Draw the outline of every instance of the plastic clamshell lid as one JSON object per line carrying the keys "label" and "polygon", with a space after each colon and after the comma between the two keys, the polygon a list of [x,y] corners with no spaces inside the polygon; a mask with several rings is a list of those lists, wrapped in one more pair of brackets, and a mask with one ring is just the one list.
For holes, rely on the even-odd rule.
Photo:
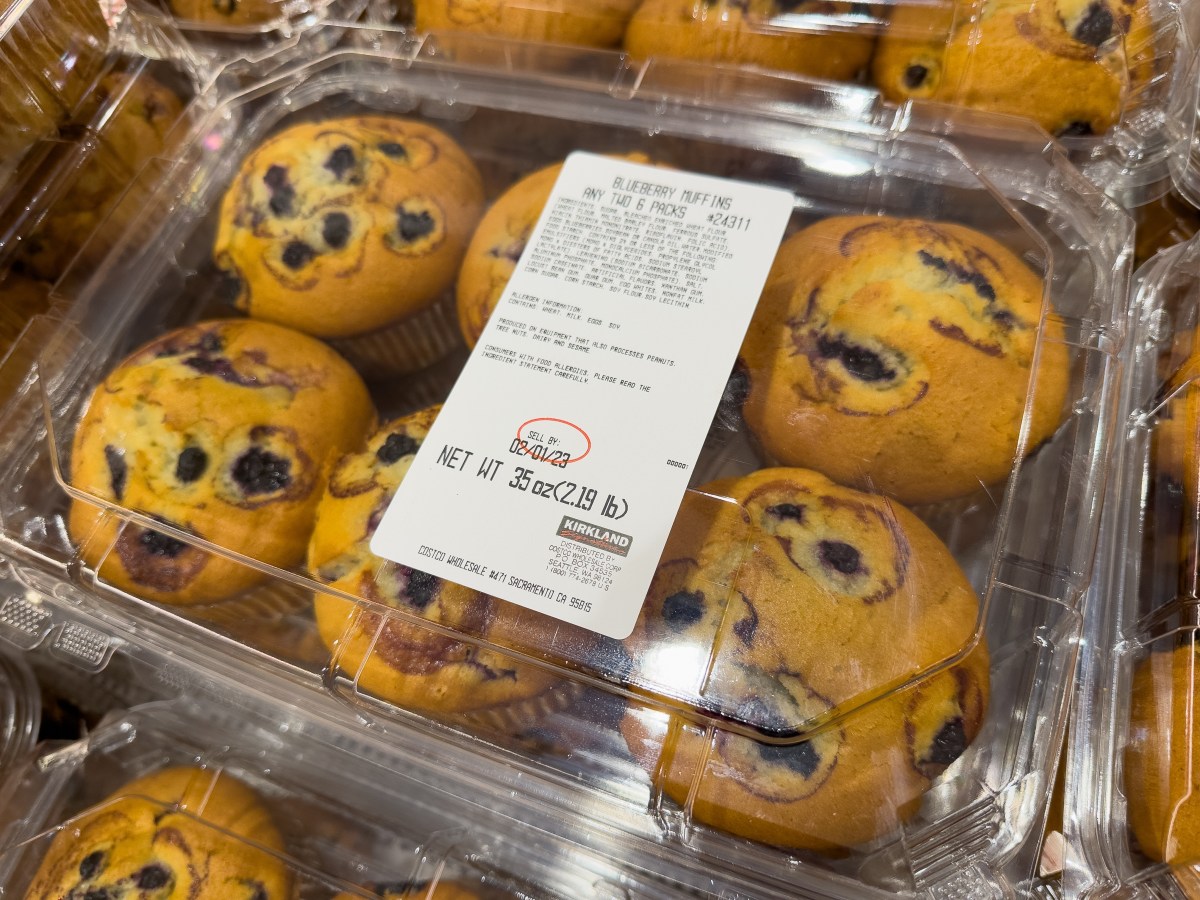
{"label": "plastic clamshell lid", "polygon": [[[356,759],[322,741],[332,736],[313,721],[291,720],[297,727],[285,732],[244,710],[240,715],[218,706],[173,701],[110,714],[88,738],[73,745],[46,747],[37,760],[8,770],[0,786],[0,826],[13,826],[0,850],[0,872],[8,889],[25,889],[31,898],[56,897],[75,888],[94,890],[130,883],[170,883],[214,898],[235,890],[278,899],[318,892],[325,896],[370,896],[405,897],[400,884],[463,898],[617,896],[621,884],[635,896],[680,896],[668,882],[644,887],[639,876],[577,844],[488,813],[435,789],[433,771],[414,761]],[[167,831],[178,841],[170,852],[151,844],[151,838]]]}
{"label": "plastic clamshell lid", "polygon": [[0,9],[0,41],[4,38],[13,26],[31,5],[36,4],[44,0],[5,0]]}
{"label": "plastic clamshell lid", "polygon": [[[993,564],[1009,522],[1005,511],[998,508],[969,544],[945,531],[941,541],[961,541],[949,549],[962,555],[963,563],[956,562],[939,540],[898,502],[859,496],[804,476],[791,485],[783,475],[772,485],[759,485],[783,492],[772,502],[775,508],[803,494],[829,495],[826,501],[848,511],[823,519],[817,531],[800,533],[794,539],[784,534],[789,526],[781,519],[745,520],[747,504],[757,502],[754,482],[744,483],[744,497],[718,487],[692,493],[682,512],[697,522],[680,524],[684,531],[712,531],[710,535],[681,534],[679,540],[699,542],[679,551],[681,558],[720,557],[725,560],[695,574],[702,580],[719,580],[706,591],[712,605],[687,633],[666,632],[639,646],[637,637],[626,648],[634,657],[633,673],[615,667],[620,656],[604,645],[592,649],[570,629],[536,629],[533,641],[513,635],[501,645],[538,660],[594,674],[636,694],[653,696],[690,714],[715,717],[733,728],[744,727],[768,736],[792,740],[863,703],[916,682],[938,668],[962,660],[979,642],[991,584],[985,572]],[[810,173],[800,192],[798,224],[808,224],[846,207],[847,193],[866,196],[872,184],[886,184],[898,194],[919,184],[926,193],[920,206],[930,225],[911,225],[894,240],[884,235],[881,252],[911,253],[917,274],[928,271],[936,284],[951,264],[943,258],[958,241],[971,239],[968,232],[941,230],[932,222],[951,215],[986,232],[1002,235],[1011,250],[1034,262],[1036,273],[1014,258],[1011,267],[980,277],[1007,279],[1006,271],[1021,272],[1024,307],[1025,353],[1034,360],[1034,337],[1045,314],[1043,333],[1053,335],[1036,353],[1042,367],[1055,366],[1054,377],[1039,382],[1055,408],[1048,413],[1053,422],[1068,414],[1071,400],[1064,392],[1068,379],[1082,377],[1083,353],[1073,352],[1063,337],[1065,322],[1091,313],[1092,291],[1107,276],[1097,272],[1085,291],[1074,290],[1058,280],[1054,259],[1016,212],[977,177],[951,147],[897,134],[892,149],[880,163],[882,148],[879,137],[838,131],[837,127],[802,133],[781,123],[761,122],[763,133],[795,134],[786,154],[765,147],[753,150],[698,136],[689,122],[679,121],[681,134],[668,144],[666,136],[676,124],[656,114],[663,138],[646,137],[635,131],[632,123],[612,129],[603,143],[583,125],[566,129],[551,116],[533,110],[500,109],[494,87],[473,91],[462,84],[447,118],[438,117],[435,95],[424,100],[432,122],[465,143],[468,152],[507,170],[496,177],[500,187],[541,164],[522,148],[500,140],[499,123],[514,134],[535,126],[542,130],[543,160],[553,162],[556,153],[583,146],[640,150],[660,162],[685,168],[738,170],[753,165],[754,179],[794,189],[793,173],[799,165]],[[830,603],[855,643],[853,677],[835,676],[814,692],[824,699],[814,708],[784,712],[745,702],[736,672],[745,664],[740,658],[741,613],[724,601],[737,595],[747,599],[757,591],[764,593],[750,602],[770,605],[779,594],[792,591],[810,599],[779,607],[778,614],[798,617],[793,626],[766,614],[755,640],[769,645],[812,620],[811,602]],[[261,89],[220,109],[210,120],[218,131],[202,132],[191,149],[205,154],[197,171],[199,190],[188,205],[211,223],[234,166],[255,149],[265,136],[283,126],[303,95],[301,119],[336,115],[349,99],[370,103],[370,93],[376,86],[365,75],[372,61],[351,53],[338,53],[310,66],[300,75],[276,84],[275,90],[295,97],[290,109],[272,101],[271,91]],[[715,440],[720,444],[705,470],[714,475],[747,474],[765,464],[746,442],[747,426],[735,421],[717,429]],[[1004,481],[1020,440],[1029,444],[1043,441],[1048,432],[1019,438],[1020,414],[1012,416],[1009,449],[1000,445],[994,453],[1000,460],[991,473],[966,471],[965,490],[968,494],[976,476],[987,482]],[[930,641],[931,630],[926,624],[935,590],[946,591],[946,584],[956,584],[955,614],[942,616],[939,641]],[[210,249],[197,221],[184,215],[174,221],[190,252],[201,259]],[[795,660],[796,668],[812,672],[840,664],[814,643],[811,661]],[[837,247],[834,225],[806,249],[796,248],[797,258]],[[778,293],[790,295],[798,278],[781,258],[775,280]],[[981,283],[974,288],[965,283],[966,295],[981,291],[979,302],[986,303],[1010,289],[1004,284]],[[73,471],[65,455],[75,422],[63,418],[58,442],[64,474]],[[849,560],[833,560],[831,548],[852,550],[864,562],[849,574],[837,570]],[[903,215],[914,207],[904,199],[877,204],[877,212]],[[120,360],[102,349],[92,365],[97,374]],[[679,594],[678,585],[658,584],[651,589],[667,591],[650,604],[664,603]],[[762,366],[775,364],[765,357],[757,370],[749,370],[752,402],[758,377],[767,377]],[[1026,384],[1019,382],[1014,386],[1018,412],[1030,397]],[[979,236],[980,252],[999,253],[1001,244]],[[1075,446],[1067,431],[1051,428],[1064,437],[1057,444],[1068,455]],[[339,71],[350,73],[357,81],[353,94],[346,93]],[[630,116],[647,112],[635,101],[617,103],[614,112],[627,105]],[[961,565],[975,568],[977,579],[973,586],[957,571]],[[883,652],[897,643],[914,647],[914,655]],[[940,486],[935,491],[910,491],[911,497],[948,495]],[[488,642],[486,635],[466,629],[464,637]],[[807,533],[813,534],[812,563],[806,555]],[[416,71],[396,79],[396,87],[415,79]],[[429,83],[412,89],[431,94],[439,88]],[[865,531],[853,521],[865,519],[877,524]],[[767,413],[768,420],[789,414],[785,408]],[[400,609],[392,617],[421,619]],[[780,574],[779,565],[795,573],[795,580]],[[815,323],[812,340],[826,340]],[[80,400],[91,393],[79,382]],[[855,220],[846,220],[845,231],[858,227]],[[198,235],[187,242],[184,228]],[[228,127],[234,120],[241,121],[235,132]],[[833,644],[845,646],[845,639],[833,638]],[[596,103],[615,103],[597,95]],[[768,623],[780,633],[769,636]],[[726,516],[732,499],[733,518]],[[709,476],[696,476],[700,486]],[[947,351],[959,345],[948,340]],[[1076,380],[1076,390],[1088,388]],[[832,580],[816,573],[823,569]],[[195,287],[206,290],[203,279]],[[116,498],[98,498],[109,504]],[[664,579],[674,578],[664,569]]]}
{"label": "plastic clamshell lid", "polygon": [[1192,825],[1195,801],[1189,779],[1198,745],[1191,712],[1197,697],[1197,632],[1200,622],[1198,569],[1200,533],[1196,452],[1200,451],[1200,401],[1198,271],[1200,240],[1194,239],[1154,256],[1138,273],[1128,371],[1124,381],[1120,425],[1125,434],[1113,482],[1117,486],[1105,514],[1096,585],[1089,600],[1086,640],[1091,649],[1080,668],[1080,699],[1071,733],[1067,806],[1068,882],[1079,897],[1103,896],[1117,884],[1145,883],[1169,892],[1172,882],[1189,894],[1200,886],[1195,866],[1200,863],[1200,842]]}
{"label": "plastic clamshell lid", "polygon": [[[962,842],[987,841],[969,827],[938,837],[943,820],[969,807],[1027,835],[1034,814],[1022,784],[1047,780],[1094,542],[1098,493],[1103,482],[1116,350],[1125,334],[1124,289],[1129,223],[1036,135],[989,126],[979,114],[940,121],[942,137],[863,99],[863,89],[808,88],[795,80],[766,80],[755,104],[738,106],[718,78],[704,84],[721,102],[702,108],[663,63],[598,73],[594,56],[518,48],[499,71],[464,43],[378,45],[378,33],[361,34],[370,49],[337,51],[234,96],[201,122],[176,165],[157,170],[142,213],[79,298],[71,326],[44,350],[39,374],[48,405],[34,391],[22,403],[36,425],[48,414],[51,445],[31,440],[19,462],[20,490],[0,495],[6,528],[32,537],[22,559],[89,560],[83,575],[116,616],[196,638],[208,664],[242,677],[248,663],[307,687],[323,684],[373,721],[421,724],[370,670],[388,667],[389,643],[487,653],[506,670],[533,672],[549,687],[547,706],[578,710],[607,740],[604,751],[566,754],[567,764],[613,761],[613,708],[628,709],[714,745],[735,734],[794,749],[883,710],[922,710],[920,730],[893,729],[899,758],[915,747],[916,788],[904,800],[912,815],[924,789],[937,784],[905,844],[934,869]],[[490,200],[521,178],[559,162],[572,150],[644,155],[668,165],[783,187],[796,194],[796,230],[850,215],[958,223],[1006,248],[1037,284],[1025,333],[1038,356],[1027,378],[1050,356],[1060,355],[1065,386],[1053,407],[1057,424],[1042,442],[1031,425],[1012,437],[1011,466],[989,479],[989,489],[954,499],[921,498],[914,513],[895,500],[877,504],[884,538],[863,549],[870,555],[896,541],[891,525],[900,522],[962,573],[971,614],[960,629],[941,629],[920,660],[869,649],[870,676],[844,690],[738,691],[759,682],[781,684],[764,662],[722,658],[714,633],[735,649],[758,630],[730,588],[766,583],[798,567],[788,551],[793,500],[761,501],[774,476],[751,475],[768,464],[733,402],[718,415],[688,505],[703,514],[676,537],[706,544],[713,529],[733,536],[723,544],[737,564],[709,579],[736,614],[708,604],[699,619],[714,629],[702,639],[671,638],[691,664],[672,667],[664,652],[598,641],[552,622],[490,636],[474,621],[437,620],[409,607],[314,580],[311,572],[268,565],[248,551],[219,546],[232,529],[198,537],[112,495],[111,477],[86,486],[74,475],[72,441],[90,394],[131,351],[176,327],[230,312],[226,281],[214,277],[212,254],[221,200],[243,161],[288,124],[363,113],[414,118],[452,138],[481,168]],[[232,602],[178,606],[153,603],[112,576],[122,540],[137,542],[213,560],[259,583]],[[457,371],[454,355],[374,391],[383,422],[443,399]],[[971,733],[942,714],[960,704],[954,667],[987,672],[991,702],[954,777],[938,781],[945,760]],[[968,301],[987,307],[987,285],[933,244],[909,251],[917,283],[949,281]],[[906,609],[848,603],[845,619],[912,627],[917,599]],[[851,341],[816,339],[816,358],[869,373],[873,366]],[[341,603],[332,651],[316,632],[309,612],[315,593]],[[55,474],[82,511],[106,510],[103,527],[66,539],[67,504]],[[815,542],[811,562],[839,577],[860,574],[845,549]],[[688,782],[718,770],[701,764],[671,787],[689,828],[697,821]],[[512,724],[507,718],[420,711],[469,731],[487,719],[494,735]],[[705,852],[734,868],[747,845],[706,835]],[[622,747],[623,783],[603,782],[619,795],[645,798],[644,781],[632,782]],[[796,649],[775,638],[761,643],[762,654],[819,654],[816,640]],[[220,371],[222,348],[211,342],[193,347],[197,365]],[[693,584],[659,598],[689,619]],[[787,857],[761,848],[756,858],[786,879]],[[621,703],[572,703],[581,684],[590,698],[619,697]],[[874,575],[890,562],[881,554],[866,557]],[[773,532],[743,510],[774,516]],[[780,285],[798,285],[800,274],[784,271]],[[929,578],[938,567],[923,561],[915,574]],[[1021,411],[1031,397],[1027,384],[1017,392]],[[825,252],[842,242],[825,236],[818,244]],[[103,449],[92,461],[112,472]],[[836,668],[836,653],[813,663]],[[811,479],[807,490],[834,491]],[[967,705],[981,713],[978,690]],[[806,619],[792,632],[813,633]],[[1013,740],[1029,752],[1008,753]]]}

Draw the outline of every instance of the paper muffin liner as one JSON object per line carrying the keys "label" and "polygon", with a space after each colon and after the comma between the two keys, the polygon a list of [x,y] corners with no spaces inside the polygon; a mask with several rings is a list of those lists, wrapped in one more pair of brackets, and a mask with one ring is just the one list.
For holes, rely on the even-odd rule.
{"label": "paper muffin liner", "polygon": [[268,578],[268,580],[232,597],[206,605],[177,608],[181,615],[206,627],[216,629],[232,637],[245,646],[291,663],[312,666],[322,666],[328,656],[311,616],[312,595],[310,590],[289,582]]}
{"label": "paper muffin liner", "polygon": [[202,612],[205,618],[215,623],[233,626],[246,624],[250,620],[272,620],[282,617],[306,612],[311,603],[311,590],[288,582],[274,579],[268,576],[264,582],[231,597],[208,604],[191,607],[193,612]]}
{"label": "paper muffin liner", "polygon": [[448,292],[434,304],[400,321],[373,332],[327,342],[356,368],[365,380],[372,381],[412,373],[431,365],[446,355],[461,341],[452,294]]}
{"label": "paper muffin liner", "polygon": [[501,735],[519,741],[535,740],[543,743],[550,740],[555,731],[552,726],[553,719],[573,708],[583,697],[585,686],[573,680],[563,679],[539,695],[519,701],[461,714],[462,721],[474,729]]}
{"label": "paper muffin liner", "polygon": [[739,477],[768,466],[759,446],[745,434],[720,430],[714,428],[707,437],[697,461],[689,485],[694,488],[722,478]]}

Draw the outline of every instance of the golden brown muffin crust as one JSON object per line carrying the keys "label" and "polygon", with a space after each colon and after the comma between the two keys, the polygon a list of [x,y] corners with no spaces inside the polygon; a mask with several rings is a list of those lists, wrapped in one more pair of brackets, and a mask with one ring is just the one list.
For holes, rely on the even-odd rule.
{"label": "golden brown muffin crust", "polygon": [[289,900],[293,897],[291,874],[280,860],[263,849],[280,853],[283,840],[255,793],[230,776],[192,768],[171,768],[130,782],[56,836],[26,896],[26,900],[134,896],[164,900]]}
{"label": "golden brown muffin crust", "polygon": [[[148,344],[119,365],[96,388],[75,433],[71,458],[72,486],[106,502],[131,509],[269,565],[289,567],[301,562],[327,471],[339,454],[362,438],[375,418],[364,383],[344,360],[319,341],[278,326],[246,320],[220,320],[180,329]],[[68,527],[90,566],[102,564],[100,576],[120,588],[160,602],[190,604],[230,597],[263,578],[257,571],[196,548],[164,532],[118,521],[85,500],[72,503]]]}
{"label": "golden brown muffin crust", "polygon": [[[783,464],[811,467],[844,484],[885,492],[909,504],[956,497],[1004,479],[1011,471],[1033,378],[1036,383],[1026,453],[1050,436],[1063,418],[1069,363],[1060,324],[1052,315],[1042,322],[1043,288],[1041,280],[1001,244],[978,232],[955,224],[881,217],[831,217],[803,230],[783,243],[740,352],[750,389],[743,410],[748,426],[771,458]],[[1040,326],[1044,336],[1035,375],[1034,358]]]}
{"label": "golden brown muffin crust", "polygon": [[819,21],[846,11],[847,5],[813,0],[785,5],[773,0],[644,0],[631,20],[625,36],[625,49],[637,59],[662,57],[747,65],[839,81],[853,80],[869,63],[875,37],[864,29],[831,29]]}
{"label": "golden brown muffin crust", "polygon": [[461,148],[445,133],[418,122],[383,116],[358,116],[294,125],[270,137],[243,161],[222,202],[213,258],[227,281],[227,293],[247,314],[326,338],[344,338],[382,329],[431,306],[452,284],[471,233],[482,211],[483,192],[481,175]]}
{"label": "golden brown muffin crust", "polygon": [[[381,559],[370,552],[369,542],[441,407],[433,407],[386,424],[368,440],[365,449],[345,455],[334,470],[317,513],[317,522],[308,548],[308,568],[317,580],[333,589],[384,607],[399,608],[459,632],[508,646],[550,647],[555,633],[567,627],[548,618],[409,567]],[[548,672],[493,651],[393,617],[387,620],[370,604],[359,604],[327,592],[314,597],[314,611],[320,636],[335,653],[338,665],[354,676],[359,687],[407,709],[446,713],[480,710],[533,698],[551,689],[560,681]]]}
{"label": "golden brown muffin crust", "polygon": [[[699,821],[766,843],[828,852],[867,842],[896,828],[913,813],[931,782],[971,744],[981,727],[988,696],[987,647],[975,643],[979,602],[948,550],[915,516],[892,501],[837,486],[816,472],[770,468],[707,490],[727,503],[693,493],[684,506],[633,636],[627,641],[639,691],[743,723],[785,743],[764,743],[721,730],[707,736],[703,729],[649,709],[631,709],[621,727],[632,751],[653,773],[664,791]],[[941,663],[966,653],[959,663],[897,690]],[[875,695],[885,695],[830,725],[836,714]],[[796,743],[796,734],[815,730],[810,738]]]}
{"label": "golden brown muffin crust", "polygon": [[1053,135],[1072,136],[1102,134],[1116,124],[1131,93],[1148,83],[1153,74],[1152,25],[1146,0],[992,0],[977,4],[962,2],[945,6],[897,5],[873,60],[873,79],[889,100],[925,99],[1032,118]]}
{"label": "golden brown muffin crust", "polygon": [[1193,638],[1171,649],[1154,651],[1135,667],[1131,692],[1128,742],[1125,749],[1124,794],[1127,800],[1129,826],[1142,852],[1154,860],[1177,864],[1191,864],[1200,859],[1200,805],[1197,798],[1194,758],[1200,738],[1195,712],[1200,661]]}

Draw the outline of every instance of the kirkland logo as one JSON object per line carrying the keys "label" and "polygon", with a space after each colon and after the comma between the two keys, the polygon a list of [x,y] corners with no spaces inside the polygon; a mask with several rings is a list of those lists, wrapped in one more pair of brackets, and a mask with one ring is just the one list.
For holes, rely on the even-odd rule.
{"label": "kirkland logo", "polygon": [[558,530],[558,536],[571,539],[579,542],[623,557],[627,556],[632,543],[632,536],[613,531],[578,520],[568,516],[564,516]]}

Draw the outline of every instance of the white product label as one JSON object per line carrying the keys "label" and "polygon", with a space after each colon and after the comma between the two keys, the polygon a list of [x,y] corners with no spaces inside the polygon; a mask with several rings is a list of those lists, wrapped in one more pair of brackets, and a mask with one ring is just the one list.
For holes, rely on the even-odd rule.
{"label": "white product label", "polygon": [[476,347],[377,530],[370,547],[381,556],[615,638],[630,635],[793,207],[791,192],[576,152],[568,159],[519,264]]}

